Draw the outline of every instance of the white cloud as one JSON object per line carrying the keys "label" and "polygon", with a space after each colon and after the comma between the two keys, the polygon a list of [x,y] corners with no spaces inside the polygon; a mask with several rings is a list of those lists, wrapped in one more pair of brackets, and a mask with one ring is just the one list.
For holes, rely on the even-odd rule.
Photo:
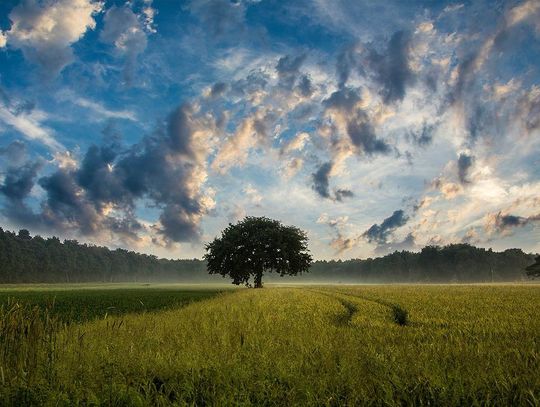
{"label": "white cloud", "polygon": [[112,110],[107,108],[102,104],[86,98],[77,95],[70,91],[59,92],[58,97],[68,101],[93,112],[97,119],[122,119],[134,121],[137,121],[137,116],[133,111],[127,110]]}
{"label": "white cloud", "polygon": [[24,112],[17,113],[10,110],[8,107],[0,106],[0,121],[4,122],[31,140],[37,140],[43,143],[53,150],[62,150],[65,148],[54,139],[52,130],[43,125],[42,122],[46,119],[46,115],[42,112],[34,110],[28,113]]}
{"label": "white cloud", "polygon": [[105,118],[116,118],[129,120],[133,121],[137,120],[135,113],[131,111],[127,110],[122,110],[116,111],[107,109],[102,105],[98,103],[85,98],[79,97],[74,102],[80,106],[88,109],[93,111],[97,114]]}
{"label": "white cloud", "polygon": [[7,43],[14,48],[21,49],[28,60],[39,65],[47,76],[54,77],[67,65],[74,61],[74,57],[71,45],[83,37],[87,30],[96,28],[95,14],[102,10],[103,3],[92,0],[62,0],[40,3],[35,0],[30,0],[21,3],[10,12],[9,17],[12,23],[10,30],[5,32],[2,36]]}

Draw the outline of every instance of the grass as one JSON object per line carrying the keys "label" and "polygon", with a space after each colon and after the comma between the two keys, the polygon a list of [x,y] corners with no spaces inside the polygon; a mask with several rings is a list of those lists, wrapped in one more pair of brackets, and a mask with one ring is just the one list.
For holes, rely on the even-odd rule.
{"label": "grass", "polygon": [[0,306],[13,300],[22,305],[26,304],[38,306],[42,309],[47,309],[49,314],[59,317],[64,322],[80,322],[108,316],[116,316],[128,313],[141,313],[173,308],[184,306],[192,302],[210,298],[231,287],[209,287],[174,285],[165,286],[161,285],[140,284],[136,285],[114,284],[99,286],[79,284],[66,286],[58,285],[42,286],[13,286],[9,288],[0,289]]}
{"label": "grass", "polygon": [[134,313],[96,318],[88,322],[65,324],[59,316],[50,316],[48,308],[5,304],[0,317],[0,405],[311,405],[536,405],[540,404],[540,319],[536,316],[540,305],[540,286],[492,286],[382,286],[267,288],[260,290],[233,290],[184,306],[147,313]]}

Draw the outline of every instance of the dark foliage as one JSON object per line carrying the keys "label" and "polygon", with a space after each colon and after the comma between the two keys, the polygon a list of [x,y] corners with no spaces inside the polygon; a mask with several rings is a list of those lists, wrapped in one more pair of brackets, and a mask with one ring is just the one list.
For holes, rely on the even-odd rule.
{"label": "dark foliage", "polygon": [[534,277],[540,277],[540,256],[537,256],[535,260],[535,263],[525,268],[526,272],[527,270],[527,275]]}
{"label": "dark foliage", "polygon": [[[106,282],[221,282],[216,277],[208,275],[205,261],[197,259],[187,260],[168,260],[121,249],[112,250],[103,247],[81,244],[74,240],[61,241],[55,237],[45,239],[39,236],[31,236],[27,230],[21,230],[18,234],[0,229],[0,283],[59,283]],[[534,264],[534,255],[525,253],[519,249],[509,249],[499,253],[465,244],[455,244],[442,247],[428,246],[418,253],[406,251],[395,252],[379,258],[323,261],[315,261],[309,269],[309,275],[296,277],[301,281],[356,283],[399,283],[493,282],[519,281],[533,275],[538,263]],[[269,280],[275,279],[269,274]],[[240,278],[240,283],[246,282]]]}
{"label": "dark foliage", "polygon": [[278,221],[262,217],[248,217],[234,225],[230,224],[222,233],[222,235],[206,246],[207,252],[204,257],[207,262],[207,267],[210,274],[219,274],[223,276],[230,276],[236,285],[243,284],[249,285],[249,281],[252,276],[255,288],[262,287],[262,275],[266,272],[275,272],[281,276],[288,275],[296,275],[303,272],[308,272],[312,259],[307,247],[307,235],[301,230],[292,226],[284,226]]}
{"label": "dark foliage", "polygon": [[433,283],[444,283],[453,282],[460,283],[517,281],[526,279],[524,268],[533,261],[534,255],[524,253],[521,249],[508,249],[502,252],[495,252],[490,249],[479,248],[466,244],[453,244],[442,247],[436,246],[426,246],[418,253],[406,251],[397,251],[380,258],[356,259],[344,261],[318,261],[313,264],[309,277],[318,280],[328,279],[345,283],[414,283],[418,282]]}
{"label": "dark foliage", "polygon": [[65,283],[98,282],[192,281],[199,281],[204,277],[204,263],[199,260],[175,260],[159,259],[155,256],[138,253],[121,249],[112,250],[103,247],[81,244],[75,240],[65,240],[61,242],[57,237],[53,237],[45,239],[37,235],[32,237],[28,231],[23,229],[18,234],[0,229],[0,283]]}

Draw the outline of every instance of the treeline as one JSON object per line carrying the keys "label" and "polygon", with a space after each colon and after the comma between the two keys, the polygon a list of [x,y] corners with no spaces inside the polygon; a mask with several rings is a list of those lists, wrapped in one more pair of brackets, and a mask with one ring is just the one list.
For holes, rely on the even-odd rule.
{"label": "treeline", "polygon": [[[0,229],[0,283],[68,283],[93,282],[225,282],[220,276],[207,275],[205,261],[196,259],[188,260],[169,260],[122,249],[111,250],[105,247],[82,244],[74,240],[61,240],[55,237],[45,239],[39,236],[31,236],[27,229],[16,233]],[[263,279],[268,282],[285,281],[290,282],[397,283],[490,282],[519,281],[527,279],[524,268],[534,262],[534,255],[525,253],[520,249],[509,249],[499,253],[465,244],[454,244],[442,247],[430,246],[423,248],[419,253],[403,251],[377,258],[329,261],[317,261],[312,265],[310,273],[299,276],[282,278],[268,274]]]}
{"label": "treeline", "polygon": [[45,239],[39,236],[32,237],[27,230],[20,230],[18,234],[0,229],[0,283],[44,283],[115,282],[179,281],[194,282],[208,279],[203,262],[197,259],[189,260],[175,260],[159,259],[155,256],[137,253],[123,249],[111,250],[105,247],[82,244],[74,240],[67,240],[61,241],[57,237],[53,237]]}
{"label": "treeline", "polygon": [[419,253],[405,251],[395,252],[379,258],[369,258],[364,260],[356,259],[344,261],[318,261],[312,266],[311,278],[316,281],[327,279],[338,282],[391,283],[438,283],[459,282],[463,283],[484,282],[506,282],[528,280],[524,268],[534,262],[534,255],[525,253],[520,249],[508,249],[502,252],[495,252],[490,249],[477,248],[468,244],[452,244],[443,247],[433,246],[424,247]]}

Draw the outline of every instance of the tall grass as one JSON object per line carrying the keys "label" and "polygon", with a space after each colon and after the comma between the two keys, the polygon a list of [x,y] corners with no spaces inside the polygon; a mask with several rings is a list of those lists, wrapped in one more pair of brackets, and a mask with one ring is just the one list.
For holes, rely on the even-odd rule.
{"label": "tall grass", "polygon": [[[240,290],[174,310],[100,318],[83,324],[63,324],[30,307],[4,307],[0,314],[2,322],[1,363],[5,378],[0,389],[0,405],[329,405],[537,405],[540,398],[540,348],[538,337],[540,322],[536,315],[540,300],[540,286],[377,287],[309,289],[305,288],[274,288],[258,290]],[[393,312],[389,304],[398,304],[407,314],[405,327],[389,316]]]}

